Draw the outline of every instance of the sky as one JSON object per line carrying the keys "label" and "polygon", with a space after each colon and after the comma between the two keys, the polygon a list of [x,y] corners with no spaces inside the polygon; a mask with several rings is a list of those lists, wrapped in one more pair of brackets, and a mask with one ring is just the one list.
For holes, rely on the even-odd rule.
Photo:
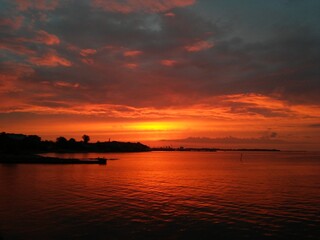
{"label": "sky", "polygon": [[38,134],[44,139],[55,139],[60,136],[73,137],[79,140],[83,134],[89,135],[92,141],[102,140],[139,141],[154,146],[178,146],[272,148],[295,150],[320,150],[320,0],[245,0],[87,0],[0,0],[0,132]]}

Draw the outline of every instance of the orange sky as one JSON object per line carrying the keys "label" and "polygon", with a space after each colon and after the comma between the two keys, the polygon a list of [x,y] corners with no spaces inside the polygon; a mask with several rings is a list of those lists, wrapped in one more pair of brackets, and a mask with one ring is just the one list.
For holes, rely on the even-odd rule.
{"label": "orange sky", "polygon": [[[315,10],[319,4],[315,0],[300,6],[298,2],[278,3],[276,12],[271,2],[244,4],[234,1],[177,0],[173,1],[116,1],[84,0],[75,5],[71,2],[30,0],[2,0],[4,8],[0,10],[0,119],[0,131],[38,135],[45,139],[54,139],[60,136],[73,137],[79,140],[83,134],[89,134],[93,142],[99,140],[140,141],[153,146],[185,146],[267,148],[320,150],[319,46],[318,15]],[[238,15],[233,14],[236,7]]]}
{"label": "orange sky", "polygon": [[[59,136],[73,137],[80,140],[82,134],[89,134],[93,141],[109,139],[127,141],[141,141],[154,146],[240,147],[268,147],[286,149],[298,148],[303,149],[317,149],[319,133],[311,126],[320,116],[319,106],[309,106],[299,105],[291,106],[282,101],[259,95],[225,95],[209,101],[215,101],[215,105],[204,104],[178,108],[137,108],[115,105],[88,105],[79,107],[55,108],[29,106],[28,113],[11,112],[2,123],[3,128],[8,132],[14,132],[30,134],[37,134],[47,139],[54,139]],[[272,112],[273,116],[264,116],[255,112],[251,112],[246,108],[241,112],[232,112],[230,108],[231,103],[250,104],[250,108],[258,108]],[[224,138],[238,138],[230,144],[222,142]],[[193,141],[184,142],[184,139],[190,137],[199,137]],[[178,140],[167,142],[158,140]]]}

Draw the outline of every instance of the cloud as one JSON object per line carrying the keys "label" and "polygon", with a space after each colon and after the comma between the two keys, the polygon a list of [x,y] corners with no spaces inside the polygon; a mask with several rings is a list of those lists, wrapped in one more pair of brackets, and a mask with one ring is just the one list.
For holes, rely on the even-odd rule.
{"label": "cloud", "polygon": [[[57,45],[60,43],[60,39],[55,35],[42,30],[39,30],[34,33],[33,32],[33,37],[27,38],[28,37],[12,36],[6,33],[2,39],[2,43],[0,43],[0,49],[4,49],[13,53],[15,53],[21,55],[34,55],[36,54],[36,50],[35,45],[40,44],[49,45],[47,46]],[[5,38],[6,35],[10,36],[6,37]]]}
{"label": "cloud", "polygon": [[[213,1],[194,1],[140,1],[136,0],[112,1],[59,1],[39,0],[29,1],[1,0],[0,17],[0,93],[0,118],[1,126],[16,129],[23,125],[25,130],[43,128],[45,132],[56,124],[61,135],[66,130],[90,129],[105,134],[117,126],[124,136],[124,127],[140,123],[140,130],[129,129],[136,139],[144,134],[143,125],[150,123],[148,137],[160,139],[184,139],[189,136],[208,137],[208,146],[216,146],[228,142],[230,147],[255,145],[262,146],[286,145],[280,141],[319,141],[318,120],[320,116],[319,73],[320,39],[317,22],[319,18],[315,1],[304,3],[297,1],[285,7],[279,2],[276,12],[269,1],[246,4],[234,0],[217,2]],[[172,123],[177,129],[167,128],[171,131],[152,131],[153,122],[162,123]],[[69,122],[71,128],[65,126],[67,117],[72,118]],[[82,125],[73,126],[76,121],[84,121]],[[49,123],[38,119],[51,119]],[[167,129],[165,124],[159,129]],[[192,139],[196,142],[205,142],[196,139]],[[237,15],[233,10],[237,7]]]}
{"label": "cloud", "polygon": [[23,23],[24,19],[24,17],[22,16],[12,16],[14,17],[6,18],[0,18],[0,27],[3,26],[1,27],[5,26],[3,27],[9,27],[15,30],[19,29],[19,27],[20,29]]}
{"label": "cloud", "polygon": [[87,56],[96,54],[98,52],[94,49],[83,49],[80,51],[80,55],[86,57]]}
{"label": "cloud", "polygon": [[137,56],[142,54],[144,52],[137,50],[129,50],[127,51],[126,51],[122,54],[126,57],[132,57]]}
{"label": "cloud", "polygon": [[128,63],[124,64],[125,67],[129,69],[136,69],[138,66],[138,64],[134,63]]}
{"label": "cloud", "polygon": [[[34,74],[34,70],[29,66],[25,64],[19,64],[12,62],[4,62],[0,63],[0,93],[7,94],[5,93],[20,92],[22,87],[20,81],[20,79],[31,76]],[[13,104],[9,102],[5,105],[8,105]]]}
{"label": "cloud", "polygon": [[40,29],[37,33],[36,37],[34,38],[34,42],[41,43],[48,45],[55,45],[60,43],[60,39],[55,35],[53,34],[49,34],[48,32],[41,30]]}
{"label": "cloud", "polygon": [[37,56],[29,58],[29,62],[33,64],[38,66],[53,67],[62,66],[69,67],[73,64],[70,61],[60,56],[53,50],[50,51],[39,57]]}
{"label": "cloud", "polygon": [[272,132],[270,135],[270,138],[274,138],[277,137],[278,134],[276,132]]}
{"label": "cloud", "polygon": [[185,49],[190,52],[196,52],[209,49],[213,47],[215,45],[211,42],[205,41],[199,41],[190,45],[185,46]]}
{"label": "cloud", "polygon": [[166,15],[164,16],[169,17],[175,17],[176,16],[173,12],[169,12],[164,14]]}
{"label": "cloud", "polygon": [[167,59],[163,59],[165,60],[161,60],[161,64],[168,67],[171,67],[177,64],[177,61],[175,60]]}
{"label": "cloud", "polygon": [[125,13],[140,12],[138,11],[149,12],[163,12],[179,7],[184,7],[192,5],[197,1],[195,0],[146,0],[142,1],[136,0],[126,0],[122,1],[112,0],[93,0],[94,7],[95,6],[101,8],[107,11]]}
{"label": "cloud", "polygon": [[[320,97],[319,90],[320,37],[315,24],[307,17],[297,25],[285,18],[299,18],[305,14],[288,14],[287,10],[279,8],[279,12],[283,14],[281,18],[273,19],[269,18],[249,19],[247,15],[240,16],[240,21],[224,9],[220,22],[217,12],[218,4],[208,1],[197,1],[197,7],[191,7],[196,1],[86,1],[56,1],[18,1],[2,0],[7,7],[0,9],[1,19],[0,53],[1,61],[11,63],[11,73],[5,72],[6,64],[1,70],[1,77],[7,80],[1,82],[2,92],[7,94],[0,99],[6,103],[7,109],[23,109],[26,105],[30,111],[42,103],[42,112],[48,111],[52,112],[54,108],[45,108],[46,103],[67,103],[64,113],[80,104],[100,106],[106,104],[132,107],[138,109],[153,108],[152,117],[160,113],[161,117],[171,118],[194,119],[200,116],[211,121],[219,120],[236,122],[251,121],[250,129],[260,127],[254,124],[261,120],[261,124],[272,123],[283,124],[284,128],[291,123],[295,126],[303,123],[307,129],[319,116]],[[14,68],[21,72],[22,65],[29,70],[28,74],[14,75]],[[246,32],[240,27],[248,23],[262,35],[252,30]],[[46,14],[46,21],[38,21],[41,14]],[[144,116],[143,112],[137,111],[135,116]],[[281,24],[289,25],[279,30]],[[275,128],[275,132],[282,136],[279,130]],[[246,17],[249,22],[240,22]]]}
{"label": "cloud", "polygon": [[58,81],[53,85],[60,87],[74,88],[78,88],[79,86],[79,84],[77,83],[71,83],[62,81]]}
{"label": "cloud", "polygon": [[58,0],[14,0],[16,4],[19,11],[25,11],[30,9],[45,10],[51,10],[55,9],[58,6],[59,2]]}
{"label": "cloud", "polygon": [[320,128],[320,123],[317,123],[309,125],[309,127],[314,128]]}
{"label": "cloud", "polygon": [[86,64],[90,65],[94,64],[94,60],[89,58],[84,58],[80,60],[82,61],[81,62],[85,63]]}
{"label": "cloud", "polygon": [[2,39],[2,42],[0,42],[0,50],[5,50],[18,55],[32,55],[36,53],[35,50],[32,49],[12,39]]}

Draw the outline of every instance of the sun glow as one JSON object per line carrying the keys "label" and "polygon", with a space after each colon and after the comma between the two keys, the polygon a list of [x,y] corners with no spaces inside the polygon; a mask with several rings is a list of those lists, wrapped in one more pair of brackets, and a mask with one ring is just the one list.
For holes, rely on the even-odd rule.
{"label": "sun glow", "polygon": [[179,130],[183,128],[183,126],[181,123],[173,122],[141,122],[137,123],[134,123],[128,127],[133,130],[144,131],[168,131]]}

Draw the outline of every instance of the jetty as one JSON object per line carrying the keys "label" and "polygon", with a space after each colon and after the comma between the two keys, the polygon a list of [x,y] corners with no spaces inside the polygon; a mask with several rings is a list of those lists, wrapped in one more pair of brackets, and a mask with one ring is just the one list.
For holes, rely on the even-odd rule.
{"label": "jetty", "polygon": [[68,158],[47,157],[34,154],[22,155],[24,154],[1,154],[0,157],[0,164],[101,164],[105,165],[107,163],[107,159],[103,158],[82,159]]}

